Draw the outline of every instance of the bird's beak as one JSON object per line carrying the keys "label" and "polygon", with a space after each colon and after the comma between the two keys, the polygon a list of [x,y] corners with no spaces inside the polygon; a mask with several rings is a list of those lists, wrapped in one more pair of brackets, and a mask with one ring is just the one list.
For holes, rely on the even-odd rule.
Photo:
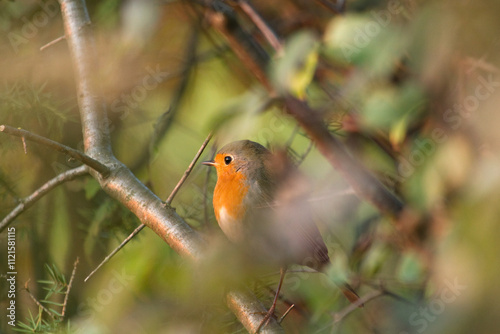
{"label": "bird's beak", "polygon": [[201,163],[204,165],[210,166],[214,166],[215,168],[216,164],[214,161],[213,161],[205,161]]}

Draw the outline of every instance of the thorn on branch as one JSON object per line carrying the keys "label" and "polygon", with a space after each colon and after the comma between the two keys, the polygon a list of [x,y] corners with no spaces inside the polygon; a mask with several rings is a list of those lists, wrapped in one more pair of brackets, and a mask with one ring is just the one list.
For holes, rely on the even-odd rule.
{"label": "thorn on branch", "polygon": [[40,46],[40,51],[42,51],[51,46],[56,44],[61,41],[65,39],[65,36],[61,36],[52,41],[46,44],[41,47]]}

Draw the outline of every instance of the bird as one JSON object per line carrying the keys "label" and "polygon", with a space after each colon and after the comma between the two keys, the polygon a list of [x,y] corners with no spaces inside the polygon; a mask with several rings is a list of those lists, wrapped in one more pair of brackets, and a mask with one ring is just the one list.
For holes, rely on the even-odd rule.
{"label": "bird", "polygon": [[[304,265],[322,272],[330,262],[327,248],[313,219],[307,203],[306,180],[286,157],[286,152],[272,153],[259,143],[248,140],[240,140],[225,145],[218,151],[213,160],[203,162],[204,165],[215,167],[217,174],[217,180],[213,195],[213,206],[216,219],[222,231],[231,242],[242,247],[263,261],[279,266],[280,270],[280,278],[273,303],[257,330],[266,325],[274,312],[287,267],[292,264]],[[341,283],[339,287],[348,300],[361,306],[360,298],[353,288],[346,283]]]}

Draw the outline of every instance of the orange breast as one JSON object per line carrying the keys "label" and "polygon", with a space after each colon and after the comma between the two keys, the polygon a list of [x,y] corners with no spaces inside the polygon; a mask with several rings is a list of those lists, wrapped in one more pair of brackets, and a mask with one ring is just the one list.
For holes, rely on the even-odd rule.
{"label": "orange breast", "polygon": [[213,203],[215,215],[220,227],[229,238],[234,241],[240,241],[244,236],[242,235],[243,225],[243,220],[246,213],[245,198],[248,192],[249,187],[243,174],[232,171],[229,173],[225,172],[219,173],[217,183],[214,192]]}

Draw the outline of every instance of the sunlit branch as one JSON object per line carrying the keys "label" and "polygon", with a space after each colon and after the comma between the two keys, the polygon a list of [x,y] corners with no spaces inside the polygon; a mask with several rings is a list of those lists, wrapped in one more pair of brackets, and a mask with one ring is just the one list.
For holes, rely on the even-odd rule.
{"label": "sunlit branch", "polygon": [[51,190],[57,186],[65,182],[70,181],[74,179],[79,176],[83,175],[88,174],[88,168],[85,164],[74,169],[69,170],[58,175],[54,178],[50,180],[43,185],[26,198],[22,199],[18,205],[0,222],[0,233],[17,217],[23,212],[29,208],[36,202],[45,195]]}

